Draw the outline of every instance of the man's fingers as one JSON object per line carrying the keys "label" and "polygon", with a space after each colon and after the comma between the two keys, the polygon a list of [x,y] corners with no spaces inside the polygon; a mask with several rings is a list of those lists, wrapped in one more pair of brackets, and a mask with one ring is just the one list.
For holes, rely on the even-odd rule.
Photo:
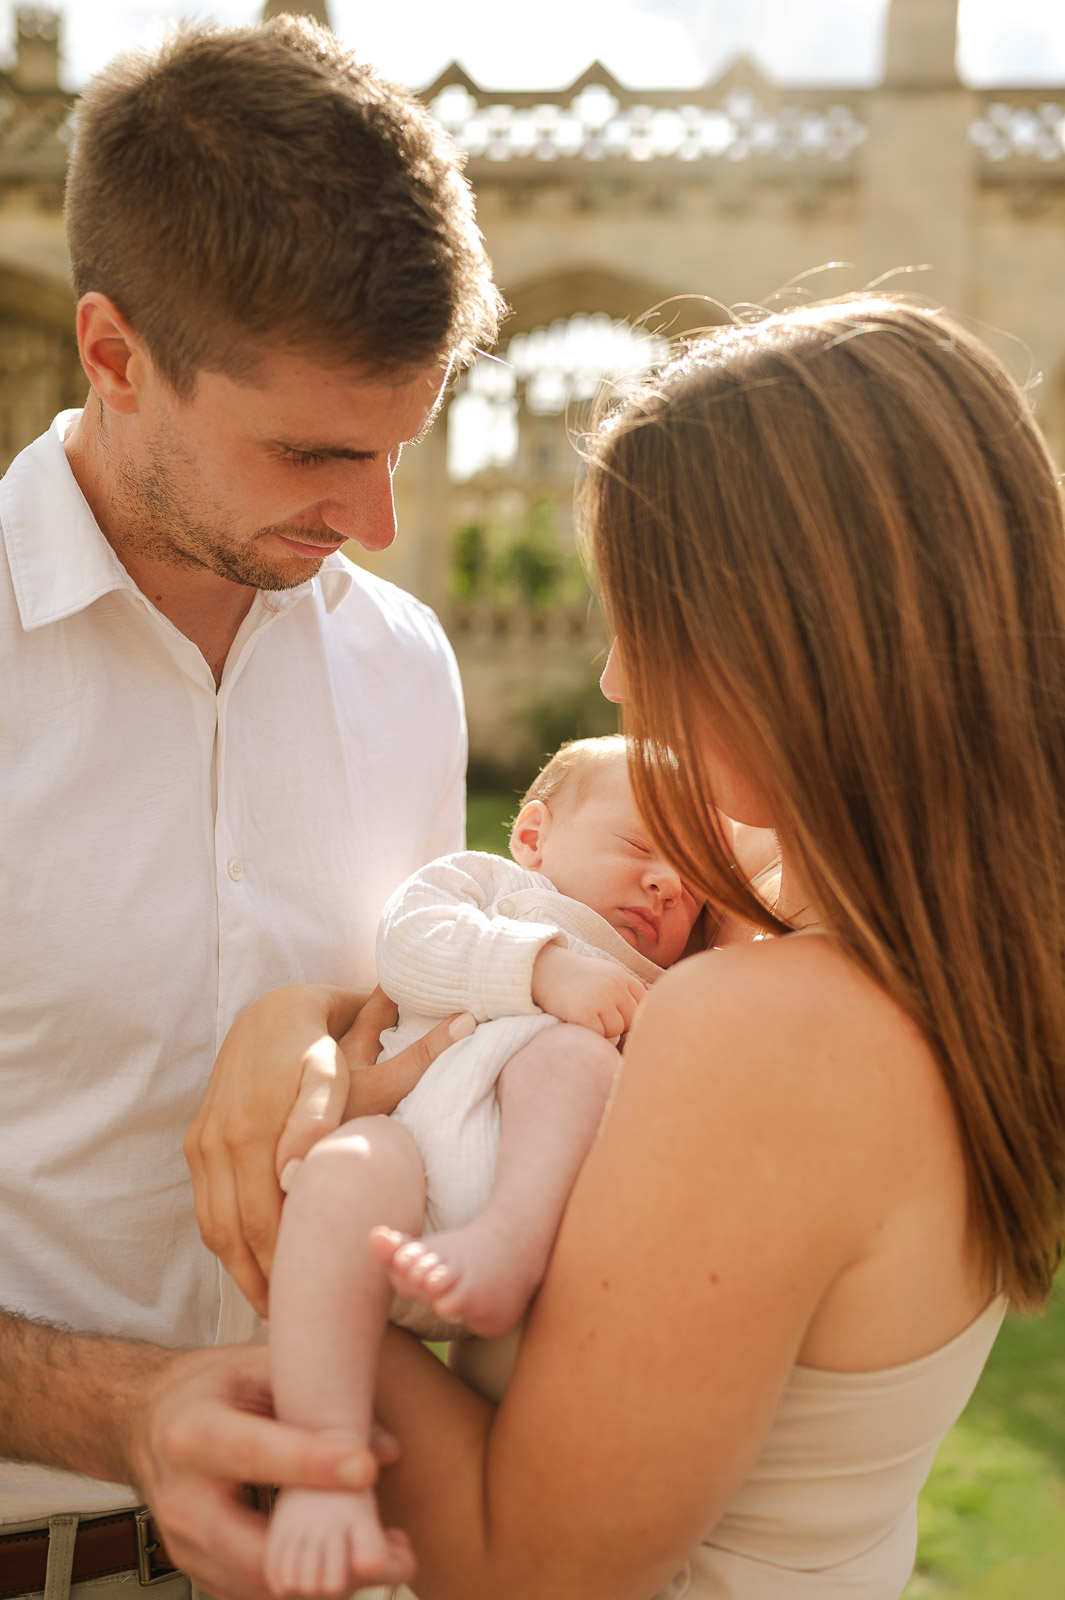
{"label": "man's fingers", "polygon": [[400,1459],[401,1449],[398,1439],[381,1425],[374,1423],[371,1433],[370,1447],[377,1461],[380,1466],[392,1465]]}
{"label": "man's fingers", "polygon": [[476,1027],[475,1019],[468,1013],[461,1013],[436,1025],[427,1033],[393,1057],[393,1062],[402,1062],[411,1069],[416,1069],[418,1077],[452,1044],[473,1034]]}
{"label": "man's fingers", "polygon": [[[474,1018],[465,1012],[434,1026],[428,1033],[387,1060],[361,1066],[351,1072],[345,1117],[389,1115],[416,1085],[430,1064],[453,1043],[472,1034],[477,1026]],[[350,1050],[346,1039],[344,1043],[345,1052]]]}
{"label": "man's fingers", "polygon": [[267,1279],[244,1236],[236,1173],[224,1151],[205,1160],[202,1165],[202,1181],[196,1197],[197,1217],[203,1243],[216,1254],[241,1291],[261,1316],[266,1316],[267,1296]]}
{"label": "man's fingers", "polygon": [[237,1163],[234,1170],[237,1203],[243,1240],[264,1280],[268,1282],[281,1218],[282,1197],[275,1168],[274,1152],[267,1147],[252,1147]]}
{"label": "man's fingers", "polygon": [[275,1171],[279,1177],[291,1160],[301,1160],[319,1140],[338,1126],[344,1115],[350,1072],[348,1064],[336,1041],[326,1034],[306,1052],[298,1094],[281,1132],[275,1155]]}
{"label": "man's fingers", "polygon": [[185,1468],[216,1478],[280,1485],[296,1484],[308,1487],[363,1489],[377,1480],[376,1454],[352,1436],[319,1434],[266,1417],[214,1403],[190,1406],[180,1419],[173,1422],[167,1439],[170,1457]]}
{"label": "man's fingers", "polygon": [[154,1511],[169,1558],[191,1577],[197,1588],[213,1596],[215,1600],[264,1600],[262,1571],[267,1522],[217,1485],[211,1484],[197,1492],[189,1492],[165,1501]]}
{"label": "man's fingers", "polygon": [[395,1025],[398,1017],[398,1009],[381,988],[377,986],[361,1008],[352,1026],[342,1038],[343,1051],[352,1068],[356,1069],[374,1064],[380,1052],[380,1036],[384,1030]]}

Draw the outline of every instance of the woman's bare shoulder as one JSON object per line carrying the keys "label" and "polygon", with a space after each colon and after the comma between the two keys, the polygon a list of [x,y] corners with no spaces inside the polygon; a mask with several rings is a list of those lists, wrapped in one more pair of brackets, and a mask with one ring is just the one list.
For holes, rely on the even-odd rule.
{"label": "woman's bare shoulder", "polygon": [[791,936],[705,952],[681,963],[656,985],[643,1007],[630,1041],[637,1063],[645,1048],[660,1064],[666,1054],[694,1093],[716,1099],[724,1092],[759,1100],[772,1090],[772,1102],[786,1122],[796,1105],[832,1109],[831,1124],[848,1119],[852,1138],[866,1124],[880,1140],[891,1127],[901,1135],[933,1113],[950,1123],[952,1115],[933,1052],[913,1019],[826,936]]}

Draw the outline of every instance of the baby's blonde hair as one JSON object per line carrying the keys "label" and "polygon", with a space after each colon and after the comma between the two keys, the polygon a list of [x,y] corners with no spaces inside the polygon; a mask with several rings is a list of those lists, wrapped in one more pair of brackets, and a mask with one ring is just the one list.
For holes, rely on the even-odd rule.
{"label": "baby's blonde hair", "polygon": [[566,741],[545,765],[520,800],[522,809],[531,801],[539,801],[554,809],[562,799],[576,803],[584,797],[592,781],[609,766],[619,761],[627,762],[628,742],[621,734]]}

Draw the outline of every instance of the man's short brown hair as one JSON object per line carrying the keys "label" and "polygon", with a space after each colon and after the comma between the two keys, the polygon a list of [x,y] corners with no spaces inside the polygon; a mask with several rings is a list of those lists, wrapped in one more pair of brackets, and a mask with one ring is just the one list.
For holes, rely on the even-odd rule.
{"label": "man's short brown hair", "polygon": [[179,394],[190,394],[201,367],[246,376],[267,348],[285,346],[319,352],[330,362],[392,372],[450,358],[468,361],[477,345],[494,342],[500,308],[458,152],[412,94],[383,80],[353,58],[330,32],[305,19],[285,15],[264,26],[240,28],[186,27],[171,33],[157,50],[122,55],[90,83],[79,101],[65,210],[75,292],[100,291],[110,297],[143,340],[156,365]]}

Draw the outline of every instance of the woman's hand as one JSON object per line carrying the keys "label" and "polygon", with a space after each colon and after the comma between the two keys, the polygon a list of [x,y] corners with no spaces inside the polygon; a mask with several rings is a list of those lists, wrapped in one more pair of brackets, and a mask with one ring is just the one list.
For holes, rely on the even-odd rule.
{"label": "woman's hand", "polygon": [[[352,1066],[375,1058],[381,1028],[394,1021],[394,1008],[378,990],[372,998],[324,986],[304,985],[276,990],[251,1006],[237,1019],[224,1041],[199,1112],[185,1140],[200,1233],[260,1315],[266,1313],[267,1287],[282,1205],[278,1163],[298,1159],[346,1117],[364,1113],[369,1106],[350,1101]],[[374,1094],[373,1111],[390,1110],[452,1039],[447,1021],[386,1064],[389,1071],[367,1086]],[[364,1008],[368,1012],[360,1028],[353,1025]],[[392,1105],[386,1105],[388,1087],[396,1093]]]}

